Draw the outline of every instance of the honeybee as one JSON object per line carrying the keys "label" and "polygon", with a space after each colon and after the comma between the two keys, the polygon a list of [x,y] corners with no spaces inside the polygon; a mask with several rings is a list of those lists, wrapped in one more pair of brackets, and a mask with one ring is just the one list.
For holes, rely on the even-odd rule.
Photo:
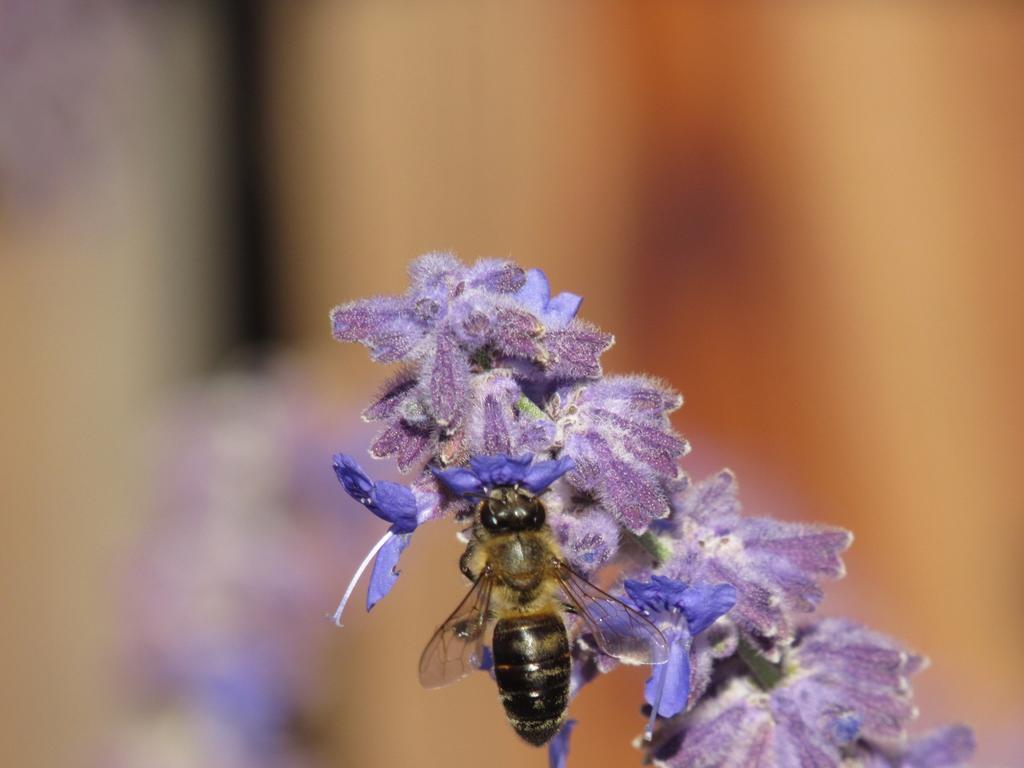
{"label": "honeybee", "polygon": [[546,510],[539,496],[517,486],[502,486],[479,495],[469,541],[460,561],[460,571],[474,583],[465,598],[434,634],[422,653],[418,672],[422,686],[435,689],[458,681],[485,665],[485,634],[493,621],[491,645],[495,678],[507,718],[519,736],[533,745],[542,746],[556,734],[565,720],[569,696],[570,672],[570,644],[563,613],[570,612],[581,618],[601,651],[629,664],[660,664],[668,660],[668,644],[659,630],[639,613],[588,582],[567,564],[546,522]]}

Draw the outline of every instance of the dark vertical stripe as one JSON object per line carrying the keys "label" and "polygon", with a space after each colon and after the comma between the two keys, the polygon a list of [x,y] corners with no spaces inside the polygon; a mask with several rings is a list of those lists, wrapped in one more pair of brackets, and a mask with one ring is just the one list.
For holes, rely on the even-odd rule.
{"label": "dark vertical stripe", "polygon": [[225,151],[229,159],[232,235],[230,283],[235,289],[234,303],[237,309],[233,339],[237,344],[260,347],[275,339],[276,327],[271,277],[272,257],[272,221],[269,190],[266,95],[267,0],[221,0],[225,25],[225,72],[229,110],[226,118]]}

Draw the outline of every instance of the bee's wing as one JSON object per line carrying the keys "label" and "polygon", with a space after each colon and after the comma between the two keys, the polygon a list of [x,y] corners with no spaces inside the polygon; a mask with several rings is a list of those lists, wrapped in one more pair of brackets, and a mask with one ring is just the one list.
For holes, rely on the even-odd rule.
{"label": "bee's wing", "polygon": [[444,623],[437,629],[422,653],[419,665],[420,683],[427,688],[439,688],[459,681],[485,664],[483,643],[489,617],[489,603],[494,580],[488,567],[480,576],[464,599]]}
{"label": "bee's wing", "polygon": [[662,664],[668,660],[669,650],[668,643],[658,628],[638,612],[590,583],[562,561],[554,561],[553,573],[569,603],[586,623],[601,651],[628,664]]}

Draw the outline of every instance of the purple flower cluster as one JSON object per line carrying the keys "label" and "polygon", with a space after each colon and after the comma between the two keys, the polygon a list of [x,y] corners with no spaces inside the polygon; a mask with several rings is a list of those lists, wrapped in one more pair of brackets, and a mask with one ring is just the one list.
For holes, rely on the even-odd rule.
{"label": "purple flower cluster", "polygon": [[673,512],[662,533],[664,540],[672,545],[673,555],[661,569],[674,578],[686,581],[722,581],[733,585],[738,590],[738,602],[729,617],[760,646],[775,652],[792,640],[797,614],[813,612],[823,595],[818,579],[843,577],[844,567],[839,554],[851,544],[852,536],[848,531],[816,525],[742,516],[734,474],[723,469],[716,476],[695,484],[688,484],[675,493],[671,501]]}
{"label": "purple flower cluster", "polygon": [[[565,292],[552,298],[544,273],[489,259],[467,267],[448,254],[427,254],[411,264],[411,288],[403,295],[360,300],[337,307],[331,314],[335,339],[365,344],[374,359],[402,366],[363,415],[384,425],[369,451],[375,458],[395,457],[401,471],[417,471],[409,487],[372,481],[349,456],[335,456],[335,471],[349,494],[391,525],[355,577],[375,559],[368,609],[394,585],[398,556],[419,524],[442,517],[467,518],[475,500],[497,487],[514,486],[543,495],[548,525],[571,569],[586,576],[610,564],[621,574],[612,595],[656,625],[668,647],[642,692],[651,720],[638,744],[649,761],[664,766],[840,766],[932,768],[965,764],[974,749],[969,729],[955,726],[910,742],[905,729],[915,715],[908,681],[924,661],[887,638],[849,621],[831,619],[808,620],[823,597],[821,581],[844,576],[841,554],[852,541],[849,531],[742,514],[734,475],[727,470],[693,483],[678,465],[690,446],[670,425],[669,414],[682,404],[681,396],[661,382],[642,376],[603,375],[599,359],[613,337],[576,318],[581,298]],[[581,622],[571,622],[573,697],[593,678],[617,666]],[[567,764],[571,720],[549,744],[552,766]],[[353,579],[334,619],[338,620],[355,583]]]}
{"label": "purple flower cluster", "polygon": [[537,415],[520,407],[525,390],[543,389],[553,384],[600,377],[599,356],[612,345],[613,337],[574,317],[580,304],[579,296],[563,293],[551,299],[546,277],[538,270],[525,271],[512,263],[487,260],[466,268],[451,255],[437,253],[421,257],[410,266],[411,286],[407,294],[360,300],[336,307],[330,315],[335,339],[363,343],[377,362],[399,363],[403,366],[364,413],[368,420],[384,422],[385,427],[370,448],[376,458],[394,456],[403,472],[423,458],[438,458],[444,463],[464,463],[472,454],[543,452],[553,437],[553,424],[531,424]]}
{"label": "purple flower cluster", "polygon": [[897,742],[905,737],[905,728],[916,713],[911,701],[907,678],[922,667],[922,658],[908,654],[891,640],[848,621],[827,619],[802,628],[792,644],[782,651],[782,676],[771,686],[762,685],[753,676],[735,675],[721,680],[715,692],[675,722],[666,722],[653,741],[652,750],[656,763],[667,766],[841,766],[853,747],[871,753],[866,741]]}

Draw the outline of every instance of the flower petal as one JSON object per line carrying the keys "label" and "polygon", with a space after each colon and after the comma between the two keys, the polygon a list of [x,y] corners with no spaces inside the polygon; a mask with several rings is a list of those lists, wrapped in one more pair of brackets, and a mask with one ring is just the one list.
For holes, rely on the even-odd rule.
{"label": "flower petal", "polygon": [[395,533],[411,533],[417,525],[417,502],[411,488],[388,481],[373,482],[351,456],[343,454],[335,454],[333,464],[335,473],[349,495],[386,522],[392,523]]}
{"label": "flower petal", "polygon": [[636,607],[649,614],[654,614],[674,610],[678,611],[682,609],[683,597],[689,588],[684,583],[658,575],[653,575],[650,580],[645,582],[629,579],[624,582],[624,588]]}
{"label": "flower petal", "polygon": [[862,718],[855,712],[851,711],[839,712],[829,724],[834,742],[838,745],[845,745],[854,741],[860,733],[862,726]]}
{"label": "flower petal", "polygon": [[406,534],[392,536],[380,549],[374,562],[367,594],[367,611],[371,610],[381,599],[387,595],[396,582],[399,574],[396,568],[400,555],[411,542],[411,534]]}
{"label": "flower petal", "polygon": [[545,273],[541,270],[534,268],[526,271],[524,284],[516,294],[516,299],[523,304],[526,308],[539,313],[547,304],[550,298],[550,285]]}
{"label": "flower petal", "polygon": [[475,474],[486,487],[494,487],[520,484],[525,477],[533,458],[532,454],[527,453],[517,457],[512,457],[504,455],[482,456],[474,456],[470,458],[470,466]]}
{"label": "flower petal", "polygon": [[569,749],[569,741],[572,730],[576,724],[576,721],[570,719],[565,722],[557,733],[549,743],[549,768],[566,768]]}
{"label": "flower petal", "polygon": [[577,313],[582,302],[582,297],[570,292],[563,292],[547,303],[543,317],[548,324],[558,327],[566,324],[574,318]]}
{"label": "flower petal", "polygon": [[688,588],[682,595],[682,609],[685,615],[691,635],[696,635],[704,631],[720,617],[726,614],[736,603],[738,596],[737,589],[730,584],[698,584]]}
{"label": "flower petal", "polygon": [[653,707],[657,706],[657,714],[664,718],[672,717],[684,710],[689,697],[690,681],[690,663],[689,652],[691,637],[685,629],[681,629],[679,633],[670,643],[668,662],[654,667],[652,676],[645,685],[644,694],[646,702]]}
{"label": "flower petal", "polygon": [[469,469],[462,467],[443,470],[432,467],[430,469],[434,476],[454,493],[461,496],[476,493],[481,493],[485,488],[475,473]]}
{"label": "flower petal", "polygon": [[576,314],[582,301],[581,297],[565,291],[552,299],[550,295],[550,285],[545,273],[537,268],[527,271],[524,285],[518,290],[515,299],[550,327],[557,328],[565,326]]}
{"label": "flower petal", "polygon": [[395,534],[402,534],[411,533],[417,526],[418,507],[416,498],[411,490],[406,486],[388,481],[378,481],[374,486],[372,497],[377,515],[392,523]]}
{"label": "flower petal", "polygon": [[351,456],[341,453],[333,455],[333,467],[337,477],[349,495],[356,500],[369,507],[372,502],[371,497],[374,485],[372,481]]}
{"label": "flower petal", "polygon": [[563,475],[573,469],[574,465],[573,459],[567,455],[554,460],[544,461],[534,464],[528,468],[519,484],[535,494],[542,492]]}

